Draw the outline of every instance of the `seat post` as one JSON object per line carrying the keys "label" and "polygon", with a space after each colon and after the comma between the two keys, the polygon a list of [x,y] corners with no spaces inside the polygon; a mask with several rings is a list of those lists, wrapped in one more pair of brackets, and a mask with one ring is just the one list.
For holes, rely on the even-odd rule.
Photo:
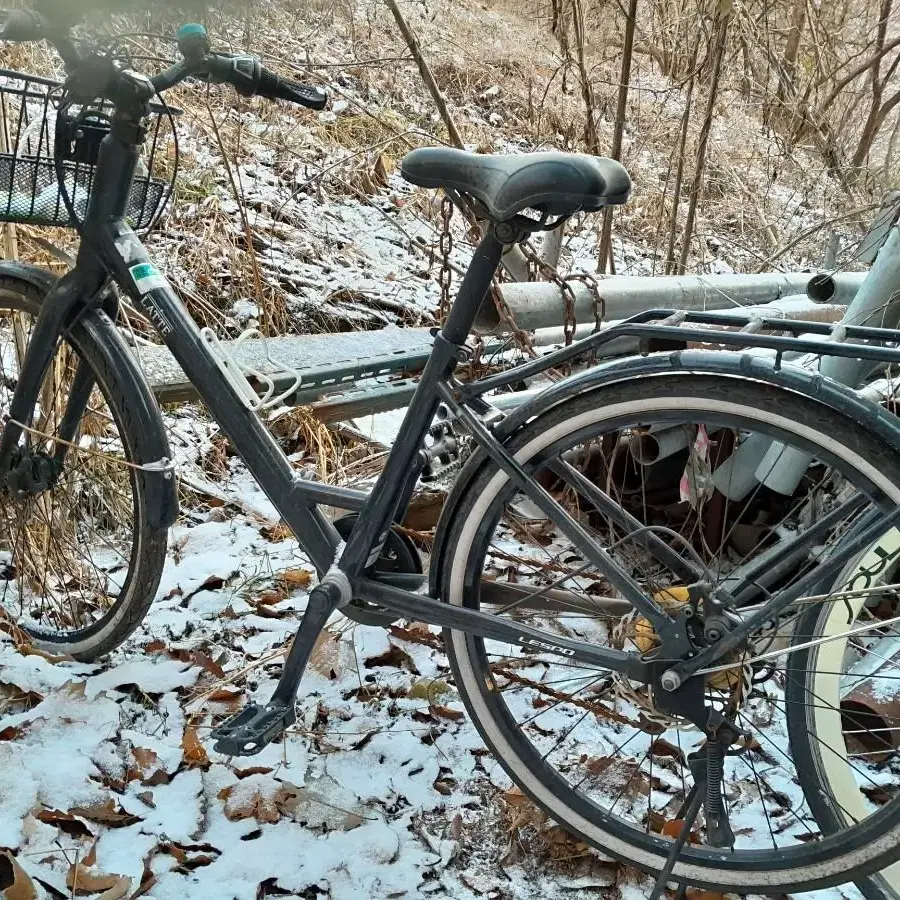
{"label": "seat post", "polygon": [[476,249],[441,332],[444,339],[453,344],[461,345],[465,342],[489,290],[495,273],[499,267],[505,244],[512,243],[518,238],[518,229],[509,222],[492,223]]}

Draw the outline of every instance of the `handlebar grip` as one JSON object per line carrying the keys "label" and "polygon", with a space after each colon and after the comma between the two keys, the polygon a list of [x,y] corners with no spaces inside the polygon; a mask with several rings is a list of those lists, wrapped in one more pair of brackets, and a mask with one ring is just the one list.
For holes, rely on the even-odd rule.
{"label": "handlebar grip", "polygon": [[316,110],[324,109],[328,98],[326,92],[315,86],[302,84],[279,76],[263,67],[260,74],[259,84],[256,90],[257,95],[267,98],[288,101]]}
{"label": "handlebar grip", "polygon": [[264,68],[256,57],[249,55],[230,55],[211,53],[205,57],[203,64],[211,80],[221,83],[229,83],[240,93],[246,96],[258,96],[269,99],[288,101],[318,110],[323,109],[327,101],[327,93],[316,87],[297,83],[283,78]]}
{"label": "handlebar grip", "polygon": [[15,10],[0,10],[0,40],[19,42],[36,41],[43,38],[47,24],[46,19],[39,13],[33,10],[13,9]]}

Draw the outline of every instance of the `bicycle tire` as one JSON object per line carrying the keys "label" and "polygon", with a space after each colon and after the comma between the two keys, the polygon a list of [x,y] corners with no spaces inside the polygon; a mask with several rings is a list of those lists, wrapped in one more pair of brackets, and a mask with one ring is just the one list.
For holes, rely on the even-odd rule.
{"label": "bicycle tire", "polygon": [[[525,468],[533,471],[543,455],[570,444],[574,435],[633,416],[689,410],[710,419],[728,415],[785,439],[794,436],[798,445],[821,447],[823,457],[839,459],[877,485],[891,507],[900,500],[900,461],[896,449],[831,408],[812,399],[769,384],[705,375],[673,374],[616,383],[576,397],[529,422],[505,444]],[[554,820],[587,843],[647,872],[660,871],[669,847],[657,835],[626,828],[569,787],[564,778],[546,765],[513,720],[489,667],[483,639],[447,629],[444,639],[457,688],[484,742],[512,780]],[[810,890],[858,879],[900,858],[900,809],[892,809],[858,826],[851,839],[827,840],[741,859],[721,851],[687,845],[675,866],[671,879],[712,889],[771,893]],[[475,454],[459,476],[459,502],[453,504],[453,520],[441,523],[446,539],[443,570],[431,574],[444,602],[477,608],[487,531],[492,531],[496,505],[510,489],[508,477],[483,454]]]}
{"label": "bicycle tire", "polygon": [[[8,610],[34,646],[54,654],[64,654],[82,661],[92,661],[118,647],[143,620],[155,596],[164,567],[170,517],[148,516],[148,509],[160,509],[160,475],[124,466],[134,511],[131,542],[127,557],[127,572],[117,572],[118,595],[91,621],[79,621],[70,629],[49,626],[27,616],[22,618],[22,604],[26,591],[19,582],[25,579],[15,574],[15,565],[6,566],[4,606],[18,598],[20,610]],[[64,345],[74,358],[86,364],[116,430],[124,459],[138,465],[172,457],[156,402],[108,317],[99,310],[81,318],[67,334]],[[37,286],[14,276],[4,275],[0,277],[0,316],[13,314],[37,317],[43,297]],[[47,497],[64,487],[64,478],[46,493]],[[6,534],[7,543],[15,547],[19,537]],[[8,494],[3,503],[13,507]],[[10,384],[4,398],[8,402]],[[69,454],[80,452],[71,448]]]}
{"label": "bicycle tire", "polygon": [[[842,638],[823,646],[797,650],[795,665],[805,674],[803,680],[788,681],[786,696],[789,711],[787,722],[792,752],[796,755],[801,785],[820,826],[826,833],[838,831],[847,824],[844,813],[863,814],[866,808],[850,761],[829,753],[824,756],[818,742],[810,739],[811,733],[825,730],[840,731],[848,725],[840,720],[840,696],[836,711],[824,709],[822,699],[813,707],[802,702],[809,691],[817,698],[825,697],[830,687],[821,680],[821,672],[833,670],[828,660],[842,659],[847,652],[847,638]],[[840,574],[832,588],[849,590],[863,585],[867,588],[895,583],[900,572],[900,533],[896,529],[887,533]],[[812,608],[798,621],[793,638],[795,644],[846,631],[851,613],[857,621],[866,598],[851,597],[829,607]],[[867,900],[895,900],[900,897],[900,863],[896,863],[856,885]],[[824,769],[828,777],[827,783],[813,782],[807,773],[818,768]],[[810,724],[809,715],[817,717],[819,722]]]}

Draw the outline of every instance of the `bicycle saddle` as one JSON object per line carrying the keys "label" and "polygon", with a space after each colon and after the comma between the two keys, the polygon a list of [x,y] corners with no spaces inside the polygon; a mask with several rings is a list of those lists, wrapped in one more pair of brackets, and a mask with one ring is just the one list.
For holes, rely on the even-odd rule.
{"label": "bicycle saddle", "polygon": [[401,174],[408,181],[418,186],[451,189],[475,198],[485,207],[490,218],[495,221],[508,221],[528,207],[553,216],[567,216],[580,211],[596,211],[606,206],[626,203],[630,193],[631,180],[624,166],[609,158],[559,152],[546,152],[508,155],[472,153],[452,148],[430,147],[415,150],[404,156],[401,162]]}

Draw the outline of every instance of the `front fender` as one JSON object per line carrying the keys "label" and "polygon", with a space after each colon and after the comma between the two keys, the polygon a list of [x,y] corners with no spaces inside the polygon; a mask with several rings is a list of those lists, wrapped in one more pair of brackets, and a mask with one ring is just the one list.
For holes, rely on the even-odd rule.
{"label": "front fender", "polygon": [[[900,420],[877,405],[861,398],[852,390],[828,378],[792,365],[777,365],[773,358],[745,353],[718,351],[683,350],[614,360],[571,376],[551,386],[505,416],[494,429],[494,436],[504,443],[527,423],[573,397],[618,382],[677,374],[695,374],[735,379],[735,389],[739,391],[741,380],[761,381],[801,394],[834,408],[867,430],[876,434],[900,452]],[[446,536],[468,484],[488,456],[477,449],[463,468],[445,502],[436,531],[429,571],[430,595],[437,598],[444,561]]]}
{"label": "front fender", "polygon": [[[105,359],[109,369],[117,374],[120,380],[133,386],[128,396],[131,425],[143,435],[143,445],[148,458],[137,461],[142,464],[157,463],[164,458],[172,457],[158,405],[136,361],[117,328],[104,312],[97,310],[81,317],[78,326],[82,334],[81,340],[88,340]],[[140,473],[148,482],[146,516],[152,524],[166,528],[175,522],[178,512],[178,496],[175,481],[171,474],[150,471]],[[38,266],[11,261],[0,261],[0,293],[5,284],[11,288],[18,281],[20,290],[25,286],[39,303],[59,280],[53,273]]]}

